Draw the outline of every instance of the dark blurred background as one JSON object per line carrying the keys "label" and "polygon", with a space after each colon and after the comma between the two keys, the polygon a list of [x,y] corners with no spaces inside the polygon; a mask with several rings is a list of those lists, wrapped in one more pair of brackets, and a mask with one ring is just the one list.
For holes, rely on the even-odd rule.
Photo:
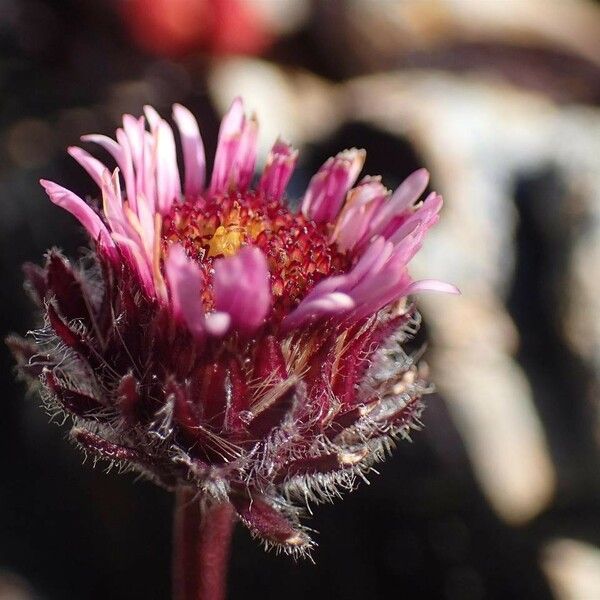
{"label": "dark blurred background", "polygon": [[[172,102],[184,103],[197,115],[209,156],[213,151],[219,119],[234,95],[242,94],[261,124],[262,157],[280,131],[301,150],[301,161],[289,192],[299,198],[312,172],[330,155],[350,145],[367,148],[367,173],[381,174],[390,188],[417,167],[427,166],[446,203],[440,223],[415,266],[414,274],[453,281],[464,291],[461,298],[422,298],[427,356],[439,393],[429,398],[425,430],[399,446],[372,481],[334,506],[316,507],[308,525],[319,531],[314,563],[267,555],[241,528],[236,532],[230,577],[230,598],[441,598],[451,600],[495,598],[600,599],[600,408],[600,5],[582,0],[413,0],[376,2],[371,0],[0,0],[0,329],[25,333],[35,322],[21,283],[20,265],[27,260],[40,262],[46,249],[55,245],[76,257],[86,240],[71,216],[50,204],[37,182],[40,177],[56,180],[81,194],[92,193],[92,184],[64,150],[85,132],[113,133],[123,112],[139,113],[147,102],[168,116]],[[9,353],[2,347],[0,434],[0,600],[169,598],[171,496],[150,484],[93,467],[65,440],[66,429],[50,423],[38,403],[15,378]]]}

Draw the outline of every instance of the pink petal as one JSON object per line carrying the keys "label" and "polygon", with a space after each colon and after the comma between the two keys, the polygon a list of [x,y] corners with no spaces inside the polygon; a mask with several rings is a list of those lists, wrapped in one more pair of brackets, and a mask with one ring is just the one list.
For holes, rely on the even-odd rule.
{"label": "pink petal", "polygon": [[156,175],[157,197],[157,209],[162,215],[166,215],[170,210],[174,200],[178,199],[181,194],[181,187],[177,162],[175,141],[171,127],[164,120],[160,120],[155,134],[156,144]]}
{"label": "pink petal", "polygon": [[173,117],[178,127],[182,144],[185,172],[185,196],[193,198],[197,196],[202,192],[204,186],[206,165],[204,148],[196,119],[188,109],[179,104],[173,105]]}
{"label": "pink petal", "polygon": [[460,290],[454,285],[437,280],[429,279],[431,280],[424,280],[413,282],[407,290],[407,294],[421,293],[422,292],[428,291],[452,294],[457,295],[461,294]]}
{"label": "pink petal", "polygon": [[358,246],[369,229],[370,223],[373,217],[389,195],[389,191],[380,183],[380,179],[367,177],[356,187],[350,190],[342,211],[337,220],[336,226],[331,240],[336,242],[340,250],[351,250]]}
{"label": "pink petal", "polygon": [[219,132],[217,147],[214,162],[210,188],[211,193],[218,193],[226,190],[228,175],[235,156],[238,140],[245,121],[243,102],[238,96],[234,101],[222,120]]}
{"label": "pink petal", "polygon": [[112,177],[106,168],[103,174],[101,182],[101,189],[103,201],[103,210],[105,218],[113,232],[125,234],[127,230],[127,226],[123,211],[122,199],[118,175],[118,168],[116,168]]}
{"label": "pink petal", "polygon": [[215,194],[227,192],[230,188],[244,190],[250,182],[254,173],[257,151],[257,135],[258,127],[254,117],[247,119],[244,115],[243,104],[240,98],[236,98],[221,123],[210,188],[211,193]]}
{"label": "pink petal", "polygon": [[136,190],[137,195],[146,193],[145,184],[145,121],[143,117],[137,119],[130,115],[123,115],[123,129],[126,135],[131,152],[133,164],[135,172]]}
{"label": "pink petal", "polygon": [[144,117],[136,118],[129,114],[123,114],[123,129],[127,136],[132,150],[132,154],[134,162],[137,165],[140,161],[143,150],[143,146],[145,126]]}
{"label": "pink petal", "polygon": [[70,146],[67,151],[86,171],[98,186],[100,189],[102,186],[102,181],[103,173],[108,171],[106,166],[83,149],[75,146]]}
{"label": "pink petal", "polygon": [[[396,244],[401,243],[401,241],[410,236],[419,230],[419,238],[424,234],[423,222],[418,219],[409,218],[408,220],[398,227],[389,236],[390,243]],[[386,232],[383,233],[384,237]]]}
{"label": "pink petal", "polygon": [[235,158],[228,179],[228,186],[240,190],[245,190],[251,182],[254,174],[257,157],[257,147],[258,125],[254,116],[245,121],[240,137],[238,146],[235,153]]}
{"label": "pink petal", "polygon": [[309,302],[316,298],[321,297],[326,294],[337,291],[341,291],[348,294],[367,274],[371,275],[379,270],[379,265],[383,262],[387,261],[393,250],[393,245],[388,243],[381,237],[377,237],[361,257],[357,263],[349,272],[345,274],[328,277],[317,284],[303,300],[295,310],[299,310],[305,302]]}
{"label": "pink petal", "polygon": [[271,198],[277,200],[281,200],[294,169],[298,158],[298,151],[288,144],[279,139],[274,145],[269,154],[258,188],[267,198]]}
{"label": "pink petal", "polygon": [[149,124],[152,130],[156,130],[159,124],[162,119],[158,113],[153,107],[149,105],[144,105],[144,113]]}
{"label": "pink petal", "polygon": [[358,262],[349,274],[349,282],[353,287],[370,276],[379,272],[381,268],[385,265],[392,255],[394,249],[393,245],[382,237],[376,237],[361,257]]}
{"label": "pink petal", "polygon": [[197,337],[202,337],[204,333],[205,314],[201,298],[201,294],[205,284],[203,275],[198,265],[188,258],[182,246],[173,244],[169,250],[164,266],[170,293],[170,303],[175,317],[183,321],[191,332]]}
{"label": "pink petal", "polygon": [[383,204],[378,212],[373,218],[370,228],[370,234],[382,232],[392,218],[405,212],[416,202],[425,190],[429,181],[429,172],[425,169],[419,169],[406,178],[393,194],[389,201]]}
{"label": "pink petal", "polygon": [[132,239],[124,235],[117,233],[113,233],[112,236],[122,254],[126,258],[133,269],[138,275],[144,289],[149,297],[154,297],[156,294],[156,290],[150,267],[146,259],[140,250],[140,246]]}
{"label": "pink petal", "polygon": [[122,160],[122,149],[116,141],[104,135],[96,134],[89,134],[87,135],[83,135],[80,139],[85,142],[89,142],[98,144],[110,153],[118,164],[119,168],[123,171]]}
{"label": "pink petal", "polygon": [[[315,320],[321,316],[329,316],[337,313],[342,314],[355,306],[360,307],[356,301],[354,289],[364,281],[368,281],[365,287],[370,287],[370,283],[389,259],[394,246],[381,237],[377,237],[350,272],[343,275],[331,276],[318,283],[313,289],[300,303],[296,308],[283,322],[284,328],[291,329],[310,321]],[[338,310],[322,311],[320,316],[315,310],[315,306],[322,307],[315,302],[327,297],[337,299],[340,303]]]}
{"label": "pink petal", "polygon": [[[406,269],[406,264],[420,246],[420,238],[407,237],[397,246],[379,235],[371,243],[353,268],[347,274],[330,277],[318,283],[291,314],[284,321],[284,327],[290,329],[324,316],[337,315],[354,320],[361,319],[375,313],[394,300],[407,295],[411,281]],[[352,306],[329,311],[323,310],[327,303],[321,304],[321,300],[337,294],[344,296],[352,302]]]}
{"label": "pink petal", "polygon": [[123,129],[119,128],[116,132],[117,140],[122,151],[122,172],[125,183],[126,198],[129,205],[135,213],[137,210],[137,192],[136,187],[135,172],[133,164],[133,157],[131,147],[128,139]]}
{"label": "pink petal", "polygon": [[111,238],[108,230],[100,218],[89,205],[88,205],[78,196],[69,190],[53,182],[41,179],[40,182],[53,203],[65,209],[73,215],[84,227],[95,241],[99,241],[101,245],[110,250],[114,250],[114,243]]}
{"label": "pink petal", "polygon": [[283,329],[288,331],[295,328],[308,324],[316,320],[334,315],[341,315],[356,307],[353,299],[347,294],[340,292],[330,292],[303,302],[291,313],[285,318],[282,324]]}
{"label": "pink petal", "polygon": [[302,213],[308,218],[318,223],[331,222],[335,220],[344,202],[347,193],[354,183],[364,163],[366,154],[364,150],[359,150],[354,148],[340,153],[335,157],[329,158],[313,177],[310,182],[302,203]]}
{"label": "pink petal", "polygon": [[[386,262],[383,266],[364,277],[358,285],[348,292],[352,297],[358,307],[362,307],[373,302],[378,303],[378,308],[385,305],[384,300],[389,294],[390,290],[398,288],[398,283],[405,280],[406,268],[402,262],[392,258]],[[408,285],[409,281],[405,284]]]}
{"label": "pink petal", "polygon": [[390,200],[390,204],[395,208],[396,212],[401,212],[415,203],[425,190],[429,182],[430,177],[429,173],[426,169],[421,168],[409,175],[401,184],[393,194]]}
{"label": "pink petal", "polygon": [[392,218],[382,230],[381,234],[395,243],[418,227],[423,236],[438,220],[438,214],[443,204],[443,198],[435,192],[432,192],[418,208],[411,213],[408,211]]}
{"label": "pink petal", "polygon": [[[91,134],[82,136],[80,140],[98,144],[110,153],[115,160],[125,180],[127,199],[130,204],[135,208],[135,183],[133,170],[131,160],[131,154],[128,142],[125,149],[114,140],[104,135]],[[126,139],[123,132],[121,135]]]}
{"label": "pink petal", "polygon": [[149,205],[155,213],[156,210],[156,163],[155,140],[152,134],[146,131],[145,130],[144,137],[144,194],[148,201]]}
{"label": "pink petal", "polygon": [[[409,235],[405,236],[402,240],[394,245],[393,259],[405,265],[407,265],[422,247],[422,243],[424,232],[418,229],[418,226],[417,229]],[[387,243],[392,243],[390,239]]]}
{"label": "pink petal", "polygon": [[153,255],[155,238],[155,214],[146,197],[142,195],[138,199],[138,213],[137,213],[139,224],[138,234],[142,241],[146,254],[150,260]]}
{"label": "pink petal", "polygon": [[258,248],[248,246],[243,248],[234,256],[217,260],[214,264],[214,274],[213,285],[216,311],[230,314],[232,327],[236,328],[245,333],[250,333],[261,326],[271,307],[271,293],[269,271],[265,256]]}
{"label": "pink petal", "polygon": [[357,308],[349,317],[354,320],[359,320],[374,314],[392,302],[406,296],[411,281],[405,267],[400,264],[391,264],[370,280],[368,285],[354,291],[353,295]]}

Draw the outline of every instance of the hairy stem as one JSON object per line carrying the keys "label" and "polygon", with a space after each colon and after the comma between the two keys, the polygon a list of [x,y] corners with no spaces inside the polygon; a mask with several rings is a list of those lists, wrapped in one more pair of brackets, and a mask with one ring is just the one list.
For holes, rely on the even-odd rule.
{"label": "hairy stem", "polygon": [[224,600],[226,596],[227,571],[231,538],[234,524],[233,509],[229,503],[215,504],[203,511],[200,504],[193,491],[185,488],[179,488],[176,493],[174,520],[173,553],[173,600]]}

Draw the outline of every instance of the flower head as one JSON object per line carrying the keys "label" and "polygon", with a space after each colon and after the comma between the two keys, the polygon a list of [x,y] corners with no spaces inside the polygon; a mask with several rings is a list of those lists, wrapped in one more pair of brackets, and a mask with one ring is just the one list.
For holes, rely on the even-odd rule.
{"label": "flower head", "polygon": [[183,158],[183,174],[177,164],[177,144],[172,128],[149,106],[143,118],[126,115],[115,139],[91,134],[81,139],[105,148],[117,163],[113,172],[81,147],[68,150],[99,186],[100,206],[95,207],[56,183],[41,181],[52,202],[72,213],[88,231],[95,250],[75,265],[54,249],[48,253],[45,268],[26,266],[30,287],[42,310],[45,322],[30,341],[13,338],[10,342],[25,374],[39,378],[47,407],[73,417],[72,440],[94,456],[140,472],[166,488],[189,487],[207,501],[230,501],[242,521],[263,541],[287,552],[303,552],[313,544],[300,522],[295,500],[328,501],[342,489],[350,489],[390,447],[394,436],[405,436],[418,418],[428,384],[402,346],[418,324],[418,316],[405,298],[420,290],[456,291],[454,287],[437,281],[413,282],[406,266],[419,249],[426,231],[436,222],[443,199],[434,192],[421,201],[429,179],[426,170],[415,171],[392,194],[373,176],[357,181],[366,152],[351,148],[328,160],[312,178],[297,213],[286,206],[284,196],[298,153],[281,139],[275,143],[256,186],[252,186],[256,161],[257,122],[245,115],[241,100],[236,99],[221,124],[212,177],[207,179],[204,148],[196,121],[188,110],[176,104],[173,111]]}

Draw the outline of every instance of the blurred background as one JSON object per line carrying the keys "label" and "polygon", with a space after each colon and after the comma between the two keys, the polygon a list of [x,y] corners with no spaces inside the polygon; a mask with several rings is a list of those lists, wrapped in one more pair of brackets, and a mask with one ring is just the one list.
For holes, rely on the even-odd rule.
{"label": "blurred background", "polygon": [[[27,331],[34,323],[32,308],[22,290],[21,262],[41,261],[44,250],[56,244],[75,257],[86,240],[72,218],[49,202],[37,182],[40,177],[56,180],[84,195],[92,192],[92,183],[64,150],[85,132],[112,134],[123,112],[139,113],[147,102],[168,116],[172,102],[182,102],[196,113],[210,158],[220,117],[234,96],[242,94],[261,124],[261,157],[280,132],[301,150],[300,164],[289,191],[298,198],[312,173],[330,155],[351,145],[367,148],[366,173],[381,174],[390,188],[416,168],[425,165],[446,201],[441,220],[413,268],[415,275],[451,280],[463,290],[462,298],[421,297],[428,360],[438,392],[429,398],[424,430],[400,445],[372,481],[334,506],[316,507],[309,525],[319,531],[315,564],[268,555],[240,529],[236,532],[230,577],[230,598],[344,599],[400,597],[463,600],[502,598],[600,600],[600,3],[579,0],[0,0],[0,327],[3,334]],[[15,378],[7,350],[1,347],[0,486],[0,600],[168,599],[172,497],[148,483],[96,469],[65,441],[66,429],[54,425]]]}

